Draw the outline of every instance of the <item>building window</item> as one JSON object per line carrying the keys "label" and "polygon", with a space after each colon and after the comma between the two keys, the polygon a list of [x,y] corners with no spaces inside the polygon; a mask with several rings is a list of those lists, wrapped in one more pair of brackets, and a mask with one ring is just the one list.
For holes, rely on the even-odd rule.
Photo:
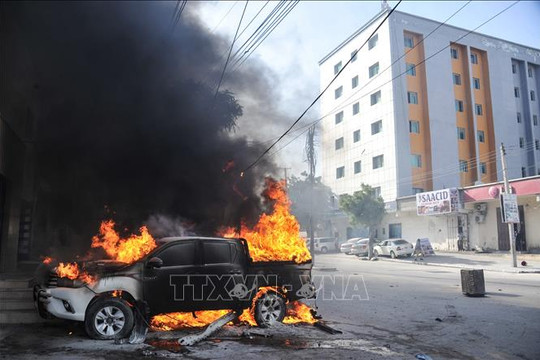
{"label": "building window", "polygon": [[371,134],[374,135],[382,131],[382,119],[371,124]]}
{"label": "building window", "polygon": [[514,94],[516,98],[519,98],[520,96],[520,92],[518,87],[515,87],[514,90]]}
{"label": "building window", "polygon": [[465,128],[459,127],[457,127],[457,135],[459,140],[465,140],[466,136]]}
{"label": "building window", "polygon": [[342,96],[343,92],[343,88],[341,85],[339,88],[335,89],[335,99],[337,99]]}
{"label": "building window", "polygon": [[516,64],[512,64],[512,72],[514,75],[517,71],[517,67]]}
{"label": "building window", "polygon": [[420,193],[424,192],[424,189],[422,188],[418,188],[414,187],[413,186],[412,191],[414,195]]}
{"label": "building window", "polygon": [[451,58],[456,59],[458,59],[458,49],[453,47],[450,48],[451,54]]}
{"label": "building window", "polygon": [[478,78],[473,78],[473,85],[475,89],[480,89],[480,79]]}
{"label": "building window", "polygon": [[485,134],[483,130],[479,130],[477,131],[478,141],[484,143],[485,141]]}
{"label": "building window", "polygon": [[531,90],[530,93],[530,97],[531,101],[535,101],[536,99],[535,95],[535,91],[533,90]]}
{"label": "building window", "polygon": [[526,168],[524,167],[521,168],[522,177],[526,177]]}
{"label": "building window", "polygon": [[375,169],[382,168],[384,165],[384,155],[380,155],[372,158],[372,163],[373,169]]}
{"label": "building window", "polygon": [[533,115],[533,124],[534,126],[538,126],[538,117],[537,115]]}
{"label": "building window", "polygon": [[520,148],[524,148],[525,142],[523,137],[520,137],[519,140],[519,144]]}
{"label": "building window", "polygon": [[338,150],[343,148],[344,146],[344,138],[342,137],[335,140],[335,150]]}
{"label": "building window", "polygon": [[533,76],[533,70],[531,66],[528,66],[528,76],[532,78]]}
{"label": "building window", "polygon": [[358,161],[354,162],[354,174],[357,174],[361,172],[361,161]]}
{"label": "building window", "polygon": [[355,143],[360,141],[360,130],[355,130],[353,133],[353,142]]}
{"label": "building window", "polygon": [[412,36],[405,35],[404,38],[404,43],[405,47],[409,48],[413,48],[414,46],[414,41],[412,37]]}
{"label": "building window", "polygon": [[483,108],[481,104],[475,104],[475,111],[476,115],[483,115]]}
{"label": "building window", "polygon": [[414,133],[419,134],[420,132],[420,126],[419,121],[411,120],[409,120],[409,129],[410,133]]}
{"label": "building window", "polygon": [[519,112],[517,112],[517,123],[521,123],[522,122],[521,119],[521,113]]}
{"label": "building window", "polygon": [[354,76],[351,81],[352,85],[352,87],[353,89],[357,87],[359,82],[359,80],[358,76]]}
{"label": "building window", "polygon": [[339,111],[341,112],[335,114],[335,124],[338,124],[342,122],[344,118],[344,116],[343,111]]}
{"label": "building window", "polygon": [[359,102],[355,102],[357,103],[354,103],[352,109],[353,115],[355,115],[359,113]]}
{"label": "building window", "polygon": [[453,84],[456,85],[461,85],[461,75],[456,73],[453,73]]}
{"label": "building window", "polygon": [[421,159],[421,155],[415,154],[411,154],[411,165],[412,167],[416,167],[420,168],[422,166]]}
{"label": "building window", "polygon": [[340,60],[340,62],[334,65],[334,75],[337,75],[340,71],[342,68],[342,63]]}
{"label": "building window", "polygon": [[415,64],[411,63],[407,63],[406,66],[406,74],[412,76],[416,76],[416,71]]}
{"label": "building window", "polygon": [[480,164],[480,168],[481,174],[485,174],[487,173],[486,164],[487,163],[481,162]]}
{"label": "building window", "polygon": [[355,49],[352,53],[351,51],[351,62],[355,62],[357,60],[358,50],[357,48],[356,51]]}
{"label": "building window", "polygon": [[477,54],[473,53],[472,52],[470,56],[471,58],[471,63],[474,64],[478,64],[478,59]]}
{"label": "building window", "polygon": [[418,94],[415,92],[410,92],[410,90],[407,94],[408,98],[408,103],[411,104],[418,104]]}
{"label": "building window", "polygon": [[368,49],[370,50],[376,46],[378,42],[378,34],[375,34],[375,35],[370,38],[368,44]]}
{"label": "building window", "polygon": [[455,106],[456,112],[463,112],[464,110],[463,101],[461,100],[455,100]]}
{"label": "building window", "polygon": [[343,166],[341,167],[336,168],[336,179],[339,179],[344,177],[345,175],[345,167]]}
{"label": "building window", "polygon": [[[373,187],[373,194],[375,198],[377,198],[381,197],[381,188],[380,186],[378,187]],[[384,228],[383,229],[384,231]]]}
{"label": "building window", "polygon": [[380,102],[381,100],[381,92],[380,90],[375,93],[371,94],[370,99],[371,97],[371,104],[372,106]]}
{"label": "building window", "polygon": [[369,67],[369,78],[371,78],[376,75],[378,74],[379,70],[379,62],[376,63]]}
{"label": "building window", "polygon": [[540,140],[536,139],[535,142],[535,148],[536,150],[540,150]]}
{"label": "building window", "polygon": [[468,165],[467,161],[463,160],[459,160],[459,164],[460,172],[468,172]]}

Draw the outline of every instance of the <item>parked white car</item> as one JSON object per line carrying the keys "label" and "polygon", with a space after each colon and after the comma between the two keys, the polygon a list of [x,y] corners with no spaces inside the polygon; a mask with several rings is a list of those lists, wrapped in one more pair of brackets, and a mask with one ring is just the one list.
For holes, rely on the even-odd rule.
{"label": "parked white car", "polygon": [[340,252],[345,254],[350,255],[351,253],[352,246],[356,244],[359,241],[363,239],[361,238],[352,238],[348,240],[345,243],[341,244],[340,248]]}
{"label": "parked white car", "polygon": [[351,249],[351,254],[358,256],[366,256],[368,253],[368,246],[369,240],[368,238],[364,238],[359,240],[354,244],[353,245]]}
{"label": "parked white car", "polygon": [[411,243],[403,239],[388,239],[390,240],[385,240],[374,246],[373,252],[374,256],[379,256],[384,255],[389,256],[392,258],[396,258],[400,256],[406,256],[410,257],[413,253],[414,247]]}

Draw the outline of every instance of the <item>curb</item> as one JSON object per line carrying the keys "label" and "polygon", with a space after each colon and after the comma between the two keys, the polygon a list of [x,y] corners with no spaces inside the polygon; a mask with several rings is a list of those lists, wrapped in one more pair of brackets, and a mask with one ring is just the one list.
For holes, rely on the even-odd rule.
{"label": "curb", "polygon": [[[382,261],[395,262],[404,264],[404,263],[429,266],[433,266],[454,268],[458,268],[465,269],[472,268],[474,267],[458,264],[445,264],[424,262],[404,261],[398,259],[384,258],[378,257],[378,259]],[[481,268],[485,271],[490,271],[508,273],[521,273],[540,274],[540,269],[530,269],[530,270],[519,268],[514,269],[516,270],[508,269],[493,269]]]}

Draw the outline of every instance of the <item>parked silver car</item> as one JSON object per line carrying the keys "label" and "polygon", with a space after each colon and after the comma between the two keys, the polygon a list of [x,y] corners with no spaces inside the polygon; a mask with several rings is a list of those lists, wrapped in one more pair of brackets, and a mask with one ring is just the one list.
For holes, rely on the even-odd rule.
{"label": "parked silver car", "polygon": [[368,238],[364,238],[359,240],[354,244],[353,245],[351,249],[351,254],[358,256],[366,256],[368,253],[368,246],[369,240]]}
{"label": "parked silver car", "polygon": [[345,243],[341,244],[340,248],[340,252],[349,255],[351,254],[352,246],[362,239],[363,238],[352,238],[348,240]]}

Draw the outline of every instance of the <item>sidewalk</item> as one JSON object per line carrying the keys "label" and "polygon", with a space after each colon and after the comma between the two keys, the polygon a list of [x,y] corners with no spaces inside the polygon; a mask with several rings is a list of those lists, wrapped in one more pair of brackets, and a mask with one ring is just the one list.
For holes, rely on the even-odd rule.
{"label": "sidewalk", "polygon": [[[498,253],[485,253],[463,252],[445,252],[437,251],[435,255],[425,256],[422,260],[414,261],[413,257],[407,258],[392,259],[387,257],[379,257],[379,260],[399,262],[408,262],[412,264],[460,268],[478,269],[482,269],[486,271],[493,271],[515,273],[540,273],[540,254],[517,254],[517,268],[512,267],[512,260],[510,254]],[[526,261],[528,266],[522,266],[521,262]]]}

